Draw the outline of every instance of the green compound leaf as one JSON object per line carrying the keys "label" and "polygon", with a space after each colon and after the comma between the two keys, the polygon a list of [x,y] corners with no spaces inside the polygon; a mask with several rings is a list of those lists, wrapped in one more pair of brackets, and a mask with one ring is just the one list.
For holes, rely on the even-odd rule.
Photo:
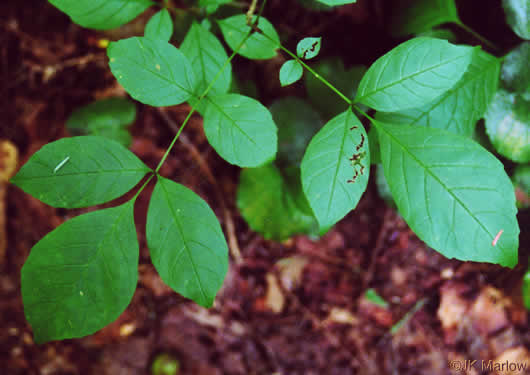
{"label": "green compound leaf", "polygon": [[[324,77],[341,92],[351,99],[355,97],[358,85],[367,69],[363,66],[354,66],[349,69],[345,69],[343,62],[338,58],[329,58],[321,60],[312,67],[317,73]],[[309,98],[314,107],[328,119],[332,118],[346,110],[349,105],[342,100],[325,85],[311,74],[305,74],[305,82]]]}
{"label": "green compound leaf", "polygon": [[303,71],[303,67],[295,60],[287,60],[282,66],[280,70],[279,75],[280,82],[282,87],[289,85],[297,81],[302,77]]}
{"label": "green compound leaf", "polygon": [[308,37],[301,40],[297,45],[297,57],[304,59],[311,59],[317,56],[320,51],[321,47],[321,43],[322,37]]}
{"label": "green compound leaf", "polygon": [[222,284],[228,269],[228,247],[217,218],[207,203],[191,190],[172,181],[159,176],[149,204],[146,227],[146,235],[152,261],[163,281],[175,291],[204,307],[212,307],[215,296]]}
{"label": "green compound leaf", "polygon": [[131,96],[142,103],[154,106],[168,106],[180,104],[188,100],[194,93],[197,83],[193,70],[187,58],[174,46],[163,40],[154,40],[143,37],[134,37],[111,43],[107,50],[110,69],[117,80]]}
{"label": "green compound leaf", "polygon": [[275,101],[270,107],[270,111],[274,121],[278,128],[278,153],[276,159],[277,166],[286,167],[292,166],[299,167],[308,144],[312,138],[318,131],[322,127],[323,123],[320,117],[307,102],[296,97],[285,97]]}
{"label": "green compound leaf", "polygon": [[136,288],[138,273],[139,248],[133,214],[133,200],[120,206],[100,210],[78,216],[66,222],[48,234],[35,245],[21,271],[22,294],[25,315],[33,330],[36,343],[73,338],[77,338],[92,334],[117,319],[129,304]]}
{"label": "green compound leaf", "polygon": [[[257,32],[253,33],[241,47],[238,53],[242,56],[251,59],[269,59],[276,56],[276,51],[279,47],[280,43],[279,37],[273,25],[264,17],[260,17],[258,27],[262,30],[264,34],[272,38],[274,42]],[[247,34],[250,30],[250,26],[248,26],[246,16],[242,14],[234,16],[218,21],[221,30],[226,42],[232,50],[236,50]]]}
{"label": "green compound leaf", "polygon": [[87,28],[106,30],[119,27],[135,18],[154,3],[149,0],[49,0],[50,3],[69,16],[75,23]]}
{"label": "green compound leaf", "polygon": [[[434,128],[387,124],[377,122],[377,127],[385,176],[399,211],[410,227],[424,242],[447,257],[467,261],[488,262],[513,267],[517,262],[518,237],[519,231],[516,217],[515,196],[513,186],[505,172],[502,163],[478,144],[467,138]],[[496,243],[494,241],[501,232]]]}
{"label": "green compound leaf", "polygon": [[148,38],[161,40],[167,42],[170,40],[173,33],[173,22],[169,13],[167,9],[163,9],[150,18],[148,22],[145,29],[144,36]]}
{"label": "green compound leaf", "polygon": [[391,29],[393,35],[398,36],[421,33],[429,30],[436,26],[449,22],[458,23],[460,22],[454,0],[408,0],[395,5],[393,13],[393,17]]}
{"label": "green compound leaf", "polygon": [[130,190],[151,170],[131,152],[117,142],[101,137],[89,136],[64,138],[54,142],[47,144],[37,151],[11,180],[16,186],[45,203],[54,207],[75,208],[91,206],[107,202],[119,197]]}
{"label": "green compound leaf", "polygon": [[370,156],[367,136],[363,126],[359,120],[349,109],[348,110],[329,121],[315,136],[310,143],[302,161],[301,170],[303,189],[306,196],[320,225],[320,234],[324,233],[349,212],[355,208],[366,188],[369,176]]}
{"label": "green compound leaf", "polygon": [[338,6],[348,4],[356,3],[357,0],[316,0],[319,2],[326,5],[331,6]]}
{"label": "green compound leaf", "polygon": [[365,299],[374,304],[383,308],[387,308],[388,304],[374,289],[370,288],[365,292],[364,297]]}
{"label": "green compound leaf", "polygon": [[207,104],[204,116],[204,131],[209,142],[222,158],[230,163],[243,167],[255,167],[265,164],[273,159],[277,150],[277,128],[269,111],[259,102],[251,98],[236,94],[227,94],[219,96],[206,97]]}
{"label": "green compound leaf", "polygon": [[503,0],[503,7],[506,14],[506,18],[508,23],[516,34],[523,39],[530,40],[530,4],[528,0]]}
{"label": "green compound leaf", "polygon": [[391,112],[423,106],[440,96],[450,89],[460,80],[470,64],[474,50],[473,47],[453,45],[443,40],[423,37],[413,39],[403,43],[380,58],[370,67],[360,83],[355,101],[365,104],[379,111]]}
{"label": "green compound leaf", "polygon": [[498,59],[480,50],[476,50],[467,71],[457,84],[432,102],[420,107],[393,113],[378,112],[376,119],[387,123],[417,125],[445,129],[455,133],[470,137],[473,133],[476,123],[484,114],[494,96],[497,89],[500,65]]}
{"label": "green compound leaf", "polygon": [[530,60],[530,42],[523,42],[506,56],[503,62],[501,70],[501,78],[502,86],[509,91],[522,95],[524,99],[530,101],[530,66],[528,63]]}
{"label": "green compound leaf", "polygon": [[522,96],[510,93],[502,89],[498,91],[485,116],[486,131],[493,145],[497,151],[504,156],[516,162],[525,163],[530,161],[530,101],[525,100]]}
{"label": "green compound leaf", "polygon": [[[216,77],[219,71],[224,65],[228,57],[224,48],[216,36],[198,24],[194,22],[188,32],[180,48],[182,52],[189,60],[198,82],[195,93],[198,97],[202,94],[208,86]],[[224,69],[209,91],[209,95],[223,94],[229,91],[231,80],[232,73],[230,64],[224,68]]]}
{"label": "green compound leaf", "polygon": [[71,114],[66,123],[68,129],[75,135],[85,134],[89,135],[102,136],[116,141],[127,147],[130,145],[132,138],[126,127],[134,122],[136,117],[136,107],[133,102],[125,98],[115,97],[96,101],[77,109]]}
{"label": "green compound leaf", "polygon": [[302,190],[299,173],[299,168],[292,168],[288,171],[281,172],[273,163],[258,168],[244,169],[241,173],[237,196],[237,205],[242,215],[253,230],[262,234],[264,238],[278,241],[282,241],[296,234],[307,234],[318,233],[318,226]]}

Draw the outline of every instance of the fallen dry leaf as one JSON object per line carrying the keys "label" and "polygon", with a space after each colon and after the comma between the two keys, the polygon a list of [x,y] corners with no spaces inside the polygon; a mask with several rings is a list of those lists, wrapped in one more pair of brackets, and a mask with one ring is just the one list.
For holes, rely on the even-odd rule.
{"label": "fallen dry leaf", "polygon": [[280,281],[283,287],[287,290],[291,291],[300,285],[302,279],[302,275],[303,271],[309,260],[303,256],[292,256],[294,257],[286,258],[282,259],[275,264],[278,269],[280,274]]}
{"label": "fallen dry leaf", "polygon": [[509,322],[505,308],[509,302],[505,297],[501,291],[492,287],[486,287],[481,292],[473,304],[469,312],[473,324],[479,332],[488,335],[498,331],[508,326]]}
{"label": "fallen dry leaf", "polygon": [[270,273],[266,275],[267,286],[267,290],[265,298],[265,305],[268,309],[277,314],[282,311],[285,304],[285,297],[278,283],[277,279],[275,275]]}
{"label": "fallen dry leaf", "polygon": [[6,207],[5,202],[7,182],[16,170],[18,159],[18,150],[14,144],[7,140],[0,140],[0,265],[3,263],[5,255],[7,244],[6,221]]}

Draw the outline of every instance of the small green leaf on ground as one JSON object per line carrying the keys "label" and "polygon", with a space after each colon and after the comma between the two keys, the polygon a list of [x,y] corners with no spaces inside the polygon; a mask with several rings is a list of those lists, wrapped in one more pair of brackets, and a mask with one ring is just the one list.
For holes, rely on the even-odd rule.
{"label": "small green leaf on ground", "polygon": [[[413,231],[428,245],[441,253],[448,258],[455,258],[460,260],[495,263],[512,268],[517,262],[518,241],[519,229],[516,216],[515,196],[513,186],[499,160],[475,142],[467,138],[435,128],[388,124],[377,122],[377,127],[385,176],[400,213]],[[499,232],[503,234],[498,241],[494,241]]]}
{"label": "small green leaf on ground", "polygon": [[[279,47],[280,43],[279,37],[273,25],[264,17],[260,17],[258,26],[264,34],[272,38],[273,42],[260,33],[256,32],[251,35],[241,47],[238,53],[242,56],[251,59],[269,59],[276,56],[276,52]],[[241,14],[218,21],[221,30],[226,42],[233,51],[237,48],[250,30],[250,26],[247,25],[246,15]],[[256,20],[254,16],[253,22]]]}
{"label": "small green leaf on ground", "polygon": [[419,107],[429,103],[449,90],[460,80],[470,64],[474,51],[474,47],[453,45],[443,40],[423,37],[413,39],[401,44],[380,58],[370,67],[360,83],[355,100],[380,111],[392,112],[406,109]]}
{"label": "small green leaf on ground", "polygon": [[516,34],[523,39],[530,40],[530,4],[528,0],[503,0],[502,4],[506,15],[507,22],[511,27]]}
{"label": "small green leaf on ground", "polygon": [[55,207],[75,208],[90,206],[107,202],[121,196],[130,190],[151,170],[131,152],[117,142],[102,137],[88,136],[80,137],[64,138],[46,145],[36,152],[11,180],[16,186],[45,203]]}
{"label": "small green leaf on ground", "polygon": [[172,181],[159,176],[149,204],[146,227],[146,235],[152,261],[163,281],[175,291],[204,307],[211,307],[216,294],[222,285],[228,269],[228,247],[218,220],[208,204],[192,191],[185,187]]}
{"label": "small green leaf on ground", "polygon": [[83,134],[107,137],[116,141],[127,147],[130,145],[132,138],[126,127],[134,122],[136,117],[136,107],[133,102],[125,98],[114,97],[96,101],[77,109],[71,114],[66,123],[67,127],[73,134],[78,135]]}
{"label": "small green leaf on ground", "polygon": [[105,30],[119,27],[133,19],[153,4],[151,0],[115,0],[111,1],[107,0],[49,0],[50,3],[71,17],[72,21],[86,28],[99,29]]}
{"label": "small green leaf on ground", "polygon": [[151,375],[178,375],[180,370],[180,363],[174,356],[167,353],[157,354],[151,366]]}
{"label": "small green leaf on ground", "polygon": [[525,100],[530,101],[530,66],[528,62],[530,61],[530,42],[523,42],[506,56],[501,67],[501,78],[502,86],[507,90],[522,95]]}
{"label": "small green leaf on ground", "polygon": [[283,172],[272,163],[258,168],[244,169],[241,173],[237,196],[237,205],[242,215],[252,229],[260,233],[267,239],[282,241],[296,234],[318,234],[318,224],[312,213],[302,190],[300,181],[299,168],[290,168]]}
{"label": "small green leaf on ground", "polygon": [[[337,57],[323,59],[311,66],[317,73],[324,77],[341,92],[351,99],[355,97],[356,91],[362,77],[366,70],[365,66],[354,66],[349,69],[345,69],[343,62]],[[309,98],[314,107],[327,119],[329,119],[345,111],[348,105],[318,79],[311,74],[305,74],[305,82]]]}
{"label": "small green leaf on ground", "polygon": [[278,153],[276,159],[277,165],[281,167],[294,166],[299,167],[307,146],[312,138],[323,125],[321,118],[308,103],[298,97],[287,97],[276,100],[269,108],[274,121],[278,128]]}
{"label": "small green leaf on ground", "polygon": [[406,313],[404,317],[391,327],[390,333],[393,335],[397,333],[403,326],[405,326],[416,313],[416,312],[420,310],[426,302],[426,299],[422,299],[417,302],[413,308]]}
{"label": "small green leaf on ground", "polygon": [[320,225],[320,233],[322,234],[326,232],[349,212],[355,208],[366,188],[368,180],[370,167],[370,156],[367,136],[363,126],[350,109],[329,121],[312,139],[307,149],[301,164],[301,170],[303,189],[306,196]]}
{"label": "small green leaf on ground", "polygon": [[421,33],[429,30],[444,23],[460,23],[456,7],[454,0],[407,0],[395,4],[392,14],[393,16],[391,27],[392,34],[398,36]]}
{"label": "small green leaf on ground", "polygon": [[277,149],[277,128],[268,109],[254,99],[236,94],[225,94],[220,96],[206,97],[207,104],[204,116],[204,131],[209,142],[219,155],[230,163],[243,167],[256,167],[267,163],[274,159]]}
{"label": "small green leaf on ground", "polygon": [[295,60],[287,60],[282,66],[280,70],[279,75],[280,82],[282,87],[289,85],[297,81],[302,77],[303,71],[303,67]]}
{"label": "small green leaf on ground", "polygon": [[21,271],[22,293],[25,315],[33,330],[36,343],[88,336],[116,320],[129,304],[136,288],[138,273],[139,248],[133,214],[134,201],[130,201],[122,205],[93,212],[78,216],[64,223],[48,234],[35,245]]}
{"label": "small green leaf on ground", "polygon": [[154,40],[143,37],[134,37],[111,43],[107,50],[110,69],[117,80],[131,96],[142,103],[154,106],[169,106],[183,103],[193,96],[197,85],[197,81],[190,63],[186,57],[174,46],[164,40]]}
{"label": "small green leaf on ground", "polygon": [[415,125],[426,126],[448,130],[454,133],[470,137],[473,133],[476,123],[484,114],[494,96],[498,86],[498,81],[500,64],[498,59],[480,50],[475,50],[471,63],[462,78],[457,82],[455,86],[433,101],[419,108],[414,108],[392,113],[377,112],[376,119],[386,123]]}
{"label": "small green leaf on ground", "polygon": [[302,59],[311,59],[315,57],[319,54],[321,47],[321,43],[322,37],[308,37],[301,40],[297,45],[297,56]]}
{"label": "small green leaf on ground", "polygon": [[374,289],[370,288],[365,292],[364,297],[370,302],[376,305],[385,308],[389,307],[388,306],[388,304]]}
{"label": "small green leaf on ground", "polygon": [[525,100],[522,96],[499,89],[485,116],[486,131],[491,141],[497,152],[510,159],[517,162],[526,163],[530,161],[530,101]]}
{"label": "small green leaf on ground", "polygon": [[162,9],[153,16],[151,18],[148,22],[145,29],[144,36],[148,38],[154,39],[158,39],[166,42],[170,40],[173,33],[173,22],[169,13],[167,9]]}
{"label": "small green leaf on ground", "polygon": [[[228,57],[224,48],[216,36],[194,21],[180,47],[182,52],[188,59],[198,81],[195,92],[196,96],[201,96],[208,86],[216,77],[218,73],[224,65]],[[229,63],[223,70],[209,91],[209,95],[224,94],[229,90],[231,83],[232,69]]]}

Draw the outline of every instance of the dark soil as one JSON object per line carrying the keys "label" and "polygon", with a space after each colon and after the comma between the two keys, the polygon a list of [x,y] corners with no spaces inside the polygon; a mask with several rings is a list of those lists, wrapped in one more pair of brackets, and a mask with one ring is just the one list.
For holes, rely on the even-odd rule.
{"label": "dark soil", "polygon": [[[0,195],[0,217],[5,214],[6,232],[0,228],[0,236],[7,236],[6,254],[0,253],[0,373],[9,375],[110,374],[148,374],[154,357],[167,352],[180,362],[182,374],[455,374],[453,361],[490,360],[529,364],[530,339],[529,316],[521,301],[521,284],[530,250],[527,234],[521,235],[520,264],[512,270],[493,265],[449,260],[429,248],[414,235],[397,213],[380,199],[373,181],[356,209],[317,242],[301,236],[282,243],[268,241],[249,229],[234,205],[239,169],[224,162],[209,146],[202,130],[201,117],[195,114],[160,173],[193,189],[213,207],[229,240],[239,248],[241,258],[232,258],[226,281],[212,309],[206,310],[176,294],[163,284],[151,264],[145,240],[145,216],[152,185],[138,199],[135,214],[140,243],[139,285],[131,304],[118,320],[91,337],[36,346],[23,313],[20,289],[20,270],[33,245],[49,231],[87,209],[68,210],[51,208],[10,185],[5,196]],[[0,5],[0,140],[10,140],[19,152],[19,167],[44,144],[69,135],[63,126],[72,109],[100,98],[125,94],[108,70],[106,54],[96,43],[102,34],[73,25],[66,16],[43,0],[3,1]],[[341,55],[347,64],[369,64],[401,41],[389,38],[385,30],[391,8],[389,2],[378,0],[359,0],[357,5],[340,7],[330,13],[310,12],[293,1],[270,0],[265,13],[279,31],[289,48],[294,48],[297,40],[306,35],[322,35],[327,43],[322,51],[323,55]],[[134,139],[131,149],[152,168],[156,166],[174,135],[174,124],[182,122],[190,108],[186,105],[159,110],[138,104],[138,117],[132,128]],[[504,23],[499,0],[457,2],[464,21],[508,51],[518,40]],[[255,81],[264,104],[284,95],[305,95],[302,83],[282,90],[276,77],[284,58],[280,57],[256,64],[236,57],[234,70]],[[388,309],[373,305],[362,296],[367,288],[374,288],[389,304]],[[392,336],[389,329],[419,302],[422,307]],[[140,32],[148,16],[143,16],[121,31],[127,36]],[[469,374],[483,374],[478,364]],[[460,35],[464,41],[475,42],[467,35]]]}

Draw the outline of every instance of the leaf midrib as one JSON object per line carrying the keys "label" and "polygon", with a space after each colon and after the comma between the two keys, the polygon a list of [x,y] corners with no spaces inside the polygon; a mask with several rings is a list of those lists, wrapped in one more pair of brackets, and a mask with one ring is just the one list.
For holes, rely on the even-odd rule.
{"label": "leaf midrib", "polygon": [[68,176],[74,176],[95,175],[108,173],[112,173],[133,172],[143,172],[148,173],[148,170],[141,168],[143,169],[128,169],[112,170],[96,171],[92,172],[90,171],[79,173],[73,173],[55,174],[44,176],[20,177],[15,179],[15,178],[11,179],[11,182],[20,181],[28,181],[41,179]]}
{"label": "leaf midrib", "polygon": [[201,293],[204,299],[204,303],[208,303],[209,300],[205,292],[197,271],[197,268],[195,264],[191,255],[188,243],[185,236],[184,237],[184,232],[180,222],[174,210],[170,200],[169,193],[165,187],[162,179],[160,179],[158,183],[159,183],[168,203],[168,207],[172,214],[178,231],[181,237],[184,244],[184,248],[192,265],[192,269],[198,284]]}
{"label": "leaf midrib", "polygon": [[405,151],[406,151],[409,156],[414,160],[434,179],[443,187],[445,191],[451,195],[455,201],[459,203],[473,219],[485,232],[492,236],[489,230],[476,218],[465,204],[434,174],[431,171],[425,164],[412,153],[408,149],[405,145],[404,145],[395,137],[382,126],[378,126],[379,129],[383,129],[388,136]]}
{"label": "leaf midrib", "polygon": [[262,149],[259,144],[256,143],[243,129],[239,127],[235,120],[226,113],[221,106],[219,106],[213,99],[208,96],[204,97],[219,110],[219,112],[231,121],[234,126],[251,141],[254,145],[260,149]]}
{"label": "leaf midrib", "polygon": [[422,109],[421,115],[413,119],[413,121],[407,125],[414,125],[424,117],[428,115],[430,111],[431,111],[435,108],[441,103],[449,97],[455,94],[459,90],[473,83],[484,75],[491,70],[495,69],[495,64],[490,64],[487,69],[477,71],[474,75],[468,75],[469,79],[462,83],[461,83],[466,75],[465,73],[460,81],[456,83],[454,87],[450,89],[444,94],[442,94],[438,99],[440,100],[435,100],[433,105],[428,108],[430,109],[423,111]]}
{"label": "leaf midrib", "polygon": [[448,64],[452,62],[462,58],[466,56],[466,54],[464,54],[454,58],[435,65],[431,66],[427,69],[422,70],[401,78],[375,90],[370,92],[367,94],[360,97],[355,100],[355,104],[378,93],[388,88],[399,84],[404,81],[415,77],[418,75],[428,72],[437,68]]}

